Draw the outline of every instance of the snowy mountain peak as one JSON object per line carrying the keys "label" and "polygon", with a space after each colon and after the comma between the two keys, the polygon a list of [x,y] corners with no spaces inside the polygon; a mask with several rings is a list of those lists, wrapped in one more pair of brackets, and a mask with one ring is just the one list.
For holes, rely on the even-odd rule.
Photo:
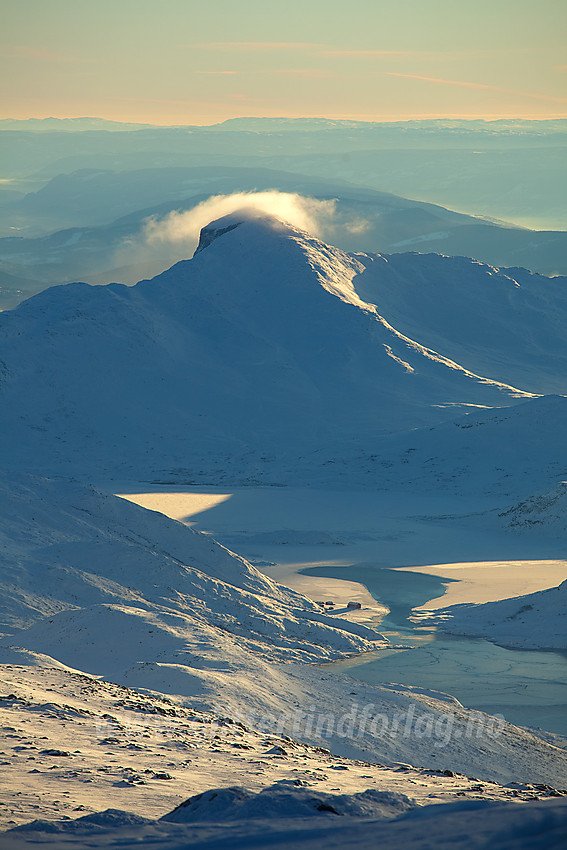
{"label": "snowy mountain peak", "polygon": [[[298,309],[318,311],[320,305],[303,300],[321,297],[321,288],[344,302],[374,313],[376,308],[362,300],[356,292],[353,283],[354,277],[365,269],[357,258],[321,241],[306,230],[275,215],[250,207],[244,207],[207,224],[201,231],[199,244],[193,256],[211,278],[209,285],[217,292],[225,294],[227,283],[232,293],[236,289],[247,299],[260,297],[257,287],[258,280],[262,281],[266,296],[273,300],[277,291],[285,294],[286,304],[281,307],[287,311]],[[203,252],[214,244],[214,250]],[[230,274],[225,273],[228,266]]]}
{"label": "snowy mountain peak", "polygon": [[201,229],[199,242],[194,255],[199,253],[224,234],[234,230],[245,222],[253,222],[257,227],[279,231],[283,230],[288,227],[292,230],[292,226],[276,216],[258,211],[251,206],[242,208],[211,222]]}
{"label": "snowy mountain peak", "polygon": [[[406,329],[397,310],[384,311],[392,291],[406,286],[409,300],[416,300],[416,278],[428,290],[436,279],[425,257],[422,277],[393,257],[351,255],[268,213],[245,207],[205,226],[197,255],[134,287],[72,285],[52,288],[0,316],[0,361],[5,365],[1,388],[0,442],[11,447],[10,466],[49,473],[53,468],[109,470],[126,477],[162,475],[164,470],[183,469],[186,479],[202,468],[245,477],[266,476],[280,483],[310,456],[318,464],[341,455],[354,439],[370,453],[376,452],[377,435],[436,424],[469,407],[501,407],[531,395],[467,368],[420,341],[430,318],[438,312],[436,304],[422,303],[423,323]],[[480,271],[471,261],[461,260],[458,274],[474,284]]]}

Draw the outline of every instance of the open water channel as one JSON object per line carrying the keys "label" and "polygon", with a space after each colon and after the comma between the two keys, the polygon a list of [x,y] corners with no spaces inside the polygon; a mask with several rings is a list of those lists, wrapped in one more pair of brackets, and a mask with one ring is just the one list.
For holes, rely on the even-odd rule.
{"label": "open water channel", "polygon": [[424,574],[369,566],[354,568],[327,566],[301,570],[304,574],[357,581],[365,585],[375,599],[391,610],[378,627],[393,645],[404,645],[404,649],[385,649],[333,663],[333,667],[369,683],[391,682],[427,688],[454,695],[465,706],[493,714],[501,714],[511,723],[567,735],[567,653],[540,650],[532,651],[503,648],[483,639],[454,636],[438,631],[435,626],[424,626],[409,620],[412,607],[425,604],[429,599],[442,595],[447,580]]}

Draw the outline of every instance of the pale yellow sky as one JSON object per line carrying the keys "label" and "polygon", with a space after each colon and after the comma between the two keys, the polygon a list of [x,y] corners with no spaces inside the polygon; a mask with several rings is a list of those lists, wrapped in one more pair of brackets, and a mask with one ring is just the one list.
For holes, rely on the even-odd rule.
{"label": "pale yellow sky", "polygon": [[115,120],[154,123],[207,124],[238,116],[316,116],[365,120],[390,120],[425,117],[567,117],[567,0],[470,0],[399,0],[386,3],[381,0],[287,0],[286,4],[257,0],[150,0],[2,0],[3,85],[1,118],[97,116]]}

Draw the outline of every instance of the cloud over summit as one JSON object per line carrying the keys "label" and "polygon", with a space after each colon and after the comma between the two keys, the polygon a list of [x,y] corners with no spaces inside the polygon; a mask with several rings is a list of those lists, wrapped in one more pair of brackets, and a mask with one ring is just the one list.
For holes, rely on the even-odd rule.
{"label": "cloud over summit", "polygon": [[147,220],[144,226],[144,238],[147,245],[155,245],[167,243],[178,246],[182,244],[194,248],[198,240],[200,230],[210,222],[241,209],[247,209],[272,215],[317,237],[323,237],[327,229],[331,226],[335,212],[336,200],[320,200],[302,196],[296,193],[287,193],[274,190],[258,192],[240,192],[224,195],[215,195],[202,202],[190,210],[182,212],[174,211],[162,218],[153,217]]}

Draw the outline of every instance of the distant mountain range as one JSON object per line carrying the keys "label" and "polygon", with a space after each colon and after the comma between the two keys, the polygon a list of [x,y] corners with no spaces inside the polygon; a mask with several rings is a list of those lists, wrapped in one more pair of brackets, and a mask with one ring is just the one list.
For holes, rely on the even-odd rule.
{"label": "distant mountain range", "polygon": [[395,131],[416,131],[434,133],[479,134],[491,135],[504,133],[523,135],[547,135],[567,132],[567,119],[530,120],[513,118],[492,120],[480,119],[428,119],[385,122],[373,122],[303,117],[299,118],[273,117],[240,117],[226,120],[213,126],[219,129],[236,130],[250,130],[262,132],[286,131],[357,130],[372,130],[385,133]]}
{"label": "distant mountain range", "polygon": [[521,135],[564,133],[567,127],[567,119],[528,120],[524,119],[500,119],[496,120],[474,119],[432,119],[380,122],[304,117],[297,118],[281,117],[244,117],[232,118],[209,126],[185,125],[159,125],[144,123],[123,122],[95,117],[80,117],[66,118],[48,117],[44,118],[14,119],[10,118],[0,119],[0,130],[45,131],[56,132],[92,130],[127,131],[133,129],[176,129],[181,127],[197,130],[219,129],[226,130],[245,130],[257,132],[369,130],[386,132],[394,130],[418,130],[428,132],[484,133],[489,135],[502,132]]}
{"label": "distant mountain range", "polygon": [[361,186],[441,205],[469,214],[487,216],[542,230],[563,230],[567,227],[566,180],[567,120],[542,121],[509,120],[497,121],[416,121],[385,123],[344,122],[318,119],[239,118],[208,127],[148,127],[108,122],[91,118],[0,123],[1,172],[0,197],[11,199],[30,190],[30,178],[37,187],[56,175],[87,168],[120,171],[174,167],[221,167],[262,168],[299,173],[312,178],[341,179]]}
{"label": "distant mountain range", "polygon": [[92,117],[63,118],[49,117],[40,119],[36,118],[22,119],[0,119],[0,130],[36,132],[74,132],[99,130],[120,132],[130,130],[151,128],[156,125],[121,122]]}

